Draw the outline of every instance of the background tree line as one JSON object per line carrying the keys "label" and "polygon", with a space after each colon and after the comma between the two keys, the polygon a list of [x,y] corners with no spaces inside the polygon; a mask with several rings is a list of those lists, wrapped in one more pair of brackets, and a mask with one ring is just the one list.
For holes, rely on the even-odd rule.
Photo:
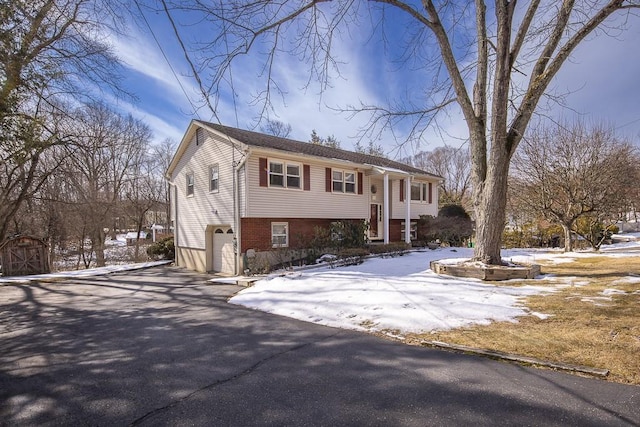
{"label": "background tree line", "polygon": [[166,211],[167,187],[161,176],[174,149],[170,140],[156,146],[151,145],[152,133],[148,126],[130,116],[115,111],[99,101],[107,94],[119,98],[132,96],[120,89],[121,65],[103,36],[106,31],[118,32],[123,30],[124,17],[116,2],[105,0],[18,0],[0,3],[0,243],[13,234],[27,234],[45,238],[55,259],[55,248],[63,248],[73,243],[78,249],[78,263],[105,265],[104,249],[107,233],[119,229],[140,229],[146,225],[145,214],[153,209]]}
{"label": "background tree line", "polygon": [[[565,251],[572,251],[575,239],[580,238],[596,249],[617,229],[617,224],[625,220],[637,221],[640,202],[640,152],[637,146],[617,135],[612,127],[601,124],[589,125],[583,122],[565,122],[556,123],[546,122],[533,127],[523,139],[520,151],[515,155],[509,179],[504,244],[520,247],[563,244]],[[441,185],[439,203],[443,208],[437,219],[423,220],[422,234],[432,238],[439,236],[458,245],[462,235],[470,237],[471,233],[464,215],[450,215],[451,206],[459,206],[475,217],[470,199],[471,187],[468,149],[464,146],[457,148],[443,146],[402,159],[407,163],[442,176],[446,179]],[[452,241],[448,236],[456,236]]]}

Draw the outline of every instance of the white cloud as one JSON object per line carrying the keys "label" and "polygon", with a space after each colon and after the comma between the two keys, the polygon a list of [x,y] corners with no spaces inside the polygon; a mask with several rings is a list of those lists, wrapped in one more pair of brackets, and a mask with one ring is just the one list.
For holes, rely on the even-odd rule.
{"label": "white cloud", "polygon": [[[335,39],[332,47],[338,58],[344,62],[340,67],[341,76],[334,76],[329,87],[323,92],[316,81],[308,85],[308,67],[296,59],[283,55],[275,65],[275,73],[282,88],[286,93],[283,101],[276,92],[271,93],[277,119],[289,124],[293,127],[292,138],[307,141],[313,128],[322,136],[335,135],[345,149],[351,149],[355,141],[354,137],[367,123],[368,117],[363,113],[350,120],[345,114],[339,114],[332,108],[363,103],[381,106],[412,90],[419,90],[423,80],[407,78],[407,73],[378,65],[388,60],[380,56],[378,46],[366,45],[366,32],[360,28],[349,37]],[[640,62],[634,42],[640,33],[636,30],[623,33],[620,41],[600,37],[587,43],[576,52],[574,63],[567,64],[553,84],[560,91],[581,89],[567,98],[571,107],[592,117],[605,117],[619,126],[640,118],[637,111],[638,87],[634,83],[640,73]],[[147,90],[157,86],[154,102],[143,98],[140,107],[128,106],[128,111],[150,124],[161,140],[165,135],[178,140],[191,117],[201,115],[203,119],[216,121],[206,109],[197,110],[187,99],[178,81],[182,84],[193,102],[200,98],[194,79],[180,74],[187,70],[182,54],[172,40],[161,42],[179,77],[174,76],[154,40],[149,36],[134,31],[128,39],[114,38],[113,42],[118,54],[132,71],[148,79],[139,83]],[[218,116],[223,124],[248,128],[254,125],[261,111],[260,105],[254,104],[253,96],[261,90],[265,80],[260,76],[263,64],[253,53],[233,64],[233,84],[236,95],[233,101],[230,88],[223,88],[217,110]],[[467,135],[467,127],[458,107],[454,106],[447,115],[440,115],[438,123],[440,128],[427,130],[419,149],[428,150],[442,144],[460,145]],[[388,131],[380,142],[388,152],[395,147],[392,134]],[[637,135],[640,130],[640,121],[623,129]],[[399,139],[404,139],[406,130],[394,129]],[[165,30],[157,28],[158,34]]]}
{"label": "white cloud", "polygon": [[151,129],[153,133],[153,142],[159,142],[167,138],[174,140],[179,143],[188,124],[189,118],[185,115],[181,117],[176,116],[176,120],[171,123],[152,112],[148,111],[128,102],[109,97],[107,99],[113,107],[124,113],[129,114],[133,117],[147,124]]}
{"label": "white cloud", "polygon": [[179,98],[185,106],[189,106],[187,94],[191,100],[199,98],[197,88],[191,80],[185,77],[184,69],[180,66],[181,62],[170,57],[170,45],[163,46],[163,50],[170,58],[172,65],[168,64],[156,42],[152,40],[150,35],[143,34],[136,30],[131,29],[128,36],[111,34],[110,41],[117,55],[128,69],[152,79],[171,95],[173,99]]}
{"label": "white cloud", "polygon": [[[637,42],[640,38],[640,29],[637,25],[612,38],[604,34],[583,43],[577,50],[571,61],[566,64],[557,77],[556,86],[559,91],[572,92],[567,98],[568,107],[573,109],[588,121],[603,121],[617,127],[619,134],[640,140],[640,112],[637,107],[640,96],[640,87],[637,83],[640,72],[640,56],[638,52]],[[636,19],[636,24],[640,24],[640,20]]]}

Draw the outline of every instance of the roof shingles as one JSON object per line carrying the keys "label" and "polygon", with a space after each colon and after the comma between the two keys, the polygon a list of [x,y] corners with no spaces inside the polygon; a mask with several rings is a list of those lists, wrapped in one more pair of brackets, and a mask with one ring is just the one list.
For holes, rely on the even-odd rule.
{"label": "roof shingles", "polygon": [[376,156],[344,150],[327,146],[294,140],[260,133],[226,126],[199,120],[195,120],[200,124],[213,129],[241,142],[247,145],[260,147],[330,159],[334,159],[375,166],[400,170],[407,173],[425,175],[441,179],[441,177],[417,168],[399,162]]}

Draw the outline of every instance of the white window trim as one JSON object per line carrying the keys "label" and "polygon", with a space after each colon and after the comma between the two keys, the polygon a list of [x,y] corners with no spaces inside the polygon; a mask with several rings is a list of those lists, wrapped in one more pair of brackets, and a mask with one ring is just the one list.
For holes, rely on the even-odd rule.
{"label": "white window trim", "polygon": [[[409,197],[412,203],[419,203],[423,201],[424,199],[423,191],[423,187],[421,182],[412,182],[410,185],[410,192]],[[418,188],[419,193],[418,195],[418,199],[413,199],[413,188],[417,186]]]}
{"label": "white window trim", "polygon": [[[410,223],[410,236],[411,240],[416,240],[417,238],[417,220],[411,220]],[[402,221],[401,224],[401,235],[404,239],[406,227],[406,221]]]}
{"label": "white window trim", "polygon": [[[290,189],[301,190],[303,187],[303,168],[302,164],[295,162],[285,162],[284,177],[284,181],[285,187]],[[291,177],[297,177],[299,185],[296,187],[289,187],[288,182],[288,178]],[[288,168],[291,166],[297,167],[298,171],[298,175],[289,175]]]}
{"label": "white window trim", "polygon": [[417,200],[412,199],[412,195],[410,191],[409,197],[409,200],[414,204],[429,204],[428,197],[428,187],[429,183],[427,182],[412,182],[410,188],[411,188],[415,185],[419,186],[420,188],[420,198]]}
{"label": "white window trim", "polygon": [[[220,184],[220,175],[219,164],[214,164],[209,167],[209,192],[212,193],[217,193],[219,192]],[[215,168],[217,176],[216,182],[217,184],[217,188],[213,189],[212,188],[212,172]]]}
{"label": "white window trim", "polygon": [[[271,236],[272,246],[273,248],[277,248],[288,247],[289,245],[289,229],[288,222],[271,222]],[[274,226],[284,226],[285,228],[285,233],[283,234],[279,234],[275,235],[274,232]],[[285,243],[283,244],[278,244],[274,243],[274,236],[284,236],[285,238]]]}
{"label": "white window trim", "polygon": [[[304,181],[303,172],[303,164],[296,162],[289,162],[279,159],[267,159],[267,183],[269,188],[285,189],[296,190],[302,190],[304,186],[303,179]],[[273,185],[271,183],[271,174],[272,176],[271,167],[272,163],[282,165],[282,174],[276,174],[278,175],[282,175],[283,182],[283,186]],[[296,176],[299,180],[299,187],[289,187],[287,178],[290,176],[292,177]],[[298,169],[298,175],[288,175],[288,166],[296,166]]]}
{"label": "white window trim", "polygon": [[[357,195],[358,193],[358,173],[354,170],[346,170],[331,168],[331,189],[333,193]],[[341,182],[342,191],[334,190],[334,182]],[[337,180],[333,177],[334,172],[340,172],[342,176],[341,181]],[[352,174],[354,178],[353,183],[346,181],[346,174]],[[353,184],[354,192],[346,191],[346,190],[347,183]]]}
{"label": "white window trim", "polygon": [[[195,191],[195,176],[194,172],[187,172],[185,175],[185,182],[186,186],[185,189],[186,193],[186,197],[194,197]],[[191,177],[191,181],[192,181],[191,185],[189,183],[189,177]],[[191,187],[191,191],[190,193],[189,189]]]}

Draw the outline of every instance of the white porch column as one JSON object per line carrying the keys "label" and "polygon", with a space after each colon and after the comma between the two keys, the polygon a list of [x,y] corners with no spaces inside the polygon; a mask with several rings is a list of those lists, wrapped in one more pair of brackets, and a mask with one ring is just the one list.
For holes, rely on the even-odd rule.
{"label": "white porch column", "polygon": [[411,242],[411,207],[411,177],[407,175],[407,179],[405,179],[405,233],[404,240],[405,238],[405,243],[410,244]]}
{"label": "white porch column", "polygon": [[389,175],[385,172],[383,176],[383,230],[384,243],[387,244],[389,243]]}

